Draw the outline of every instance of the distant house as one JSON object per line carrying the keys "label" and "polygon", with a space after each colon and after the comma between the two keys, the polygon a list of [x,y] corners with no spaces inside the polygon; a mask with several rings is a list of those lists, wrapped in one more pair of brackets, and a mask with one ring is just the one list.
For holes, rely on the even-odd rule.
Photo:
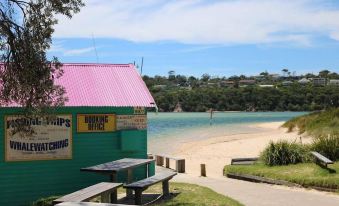
{"label": "distant house", "polygon": [[233,81],[221,81],[220,84],[221,87],[233,87],[235,84],[235,82]]}
{"label": "distant house", "polygon": [[298,84],[305,85],[311,82],[311,81],[305,78],[303,78],[297,82],[300,83]]}
{"label": "distant house", "polygon": [[179,89],[182,90],[188,90],[188,91],[192,90],[192,87],[190,86],[180,86]]}
{"label": "distant house", "polygon": [[331,79],[333,80],[329,80],[329,85],[335,86],[339,86],[339,79]]}
{"label": "distant house", "polygon": [[166,85],[154,85],[153,88],[156,89],[164,89],[168,86]]}
{"label": "distant house", "polygon": [[259,76],[254,76],[253,78],[258,81],[265,80],[266,76],[264,75],[257,75]]}
{"label": "distant house", "polygon": [[210,87],[217,87],[219,85],[216,83],[212,83],[211,82],[207,83],[207,86]]}
{"label": "distant house", "polygon": [[275,86],[273,85],[259,85],[259,87],[265,88],[269,88],[267,87],[273,88]]}
{"label": "distant house", "polygon": [[279,74],[269,74],[269,77],[273,79],[271,80],[278,80],[280,76]]}
{"label": "distant house", "polygon": [[313,78],[313,85],[316,86],[325,86],[327,82],[326,78]]}
{"label": "distant house", "polygon": [[239,82],[239,86],[246,86],[255,85],[256,81],[254,80],[240,80]]}
{"label": "distant house", "polygon": [[291,81],[283,81],[282,84],[284,86],[289,86],[293,84],[293,82]]}

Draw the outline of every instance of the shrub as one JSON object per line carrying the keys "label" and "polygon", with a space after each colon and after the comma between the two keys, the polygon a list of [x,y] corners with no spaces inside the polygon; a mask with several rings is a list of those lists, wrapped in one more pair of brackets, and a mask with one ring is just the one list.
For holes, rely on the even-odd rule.
{"label": "shrub", "polygon": [[333,134],[326,135],[322,135],[315,137],[314,137],[311,149],[318,152],[331,160],[333,160],[334,161],[339,159],[339,133],[331,133]]}
{"label": "shrub", "polygon": [[301,144],[294,142],[289,143],[288,141],[284,140],[283,141],[279,141],[275,143],[271,141],[261,154],[261,158],[265,164],[270,166],[279,165],[283,165],[294,164],[307,161],[308,159],[308,148],[305,146]]}
{"label": "shrub", "polygon": [[32,203],[32,206],[53,206],[53,200],[57,199],[58,198],[60,197],[58,196],[52,196],[48,197],[39,199]]}

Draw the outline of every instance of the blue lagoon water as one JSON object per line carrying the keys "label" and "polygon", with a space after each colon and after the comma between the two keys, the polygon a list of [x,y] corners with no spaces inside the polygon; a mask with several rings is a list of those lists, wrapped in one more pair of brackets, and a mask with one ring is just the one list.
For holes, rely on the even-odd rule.
{"label": "blue lagoon water", "polygon": [[210,113],[205,112],[199,113],[148,113],[148,123],[149,151],[152,152],[165,152],[164,153],[172,151],[174,147],[176,147],[185,142],[228,135],[254,132],[261,129],[254,127],[250,127],[251,124],[269,122],[277,122],[286,121],[294,117],[306,114],[306,112],[217,112],[213,113],[213,118],[211,122],[210,117]]}

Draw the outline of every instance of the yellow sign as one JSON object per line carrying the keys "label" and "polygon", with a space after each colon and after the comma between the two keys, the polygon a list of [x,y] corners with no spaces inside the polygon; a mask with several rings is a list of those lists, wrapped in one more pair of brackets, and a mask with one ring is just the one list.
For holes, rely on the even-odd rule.
{"label": "yellow sign", "polygon": [[136,115],[137,113],[137,115],[141,114],[145,114],[145,110],[146,112],[145,107],[134,107],[134,114]]}
{"label": "yellow sign", "polygon": [[[41,118],[28,118],[20,115],[14,116],[5,116],[5,161],[21,161],[44,160],[67,159],[72,159],[72,115],[58,115],[52,120],[45,120]],[[15,132],[16,128],[21,125],[26,125],[31,127],[35,131],[31,134],[21,132]]]}
{"label": "yellow sign", "polygon": [[111,132],[116,130],[116,118],[114,114],[78,114],[77,117],[77,131],[80,132]]}

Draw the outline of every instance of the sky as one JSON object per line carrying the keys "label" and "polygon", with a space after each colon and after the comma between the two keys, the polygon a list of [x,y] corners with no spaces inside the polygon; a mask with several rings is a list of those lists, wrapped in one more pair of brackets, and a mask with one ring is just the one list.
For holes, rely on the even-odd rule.
{"label": "sky", "polygon": [[286,68],[290,71],[299,74],[311,73],[315,74],[324,69],[339,73],[339,1],[335,0],[112,0],[108,1],[100,0],[84,0],[86,6],[71,19],[57,15],[59,22],[55,27],[52,46],[48,53],[50,57],[57,56],[62,63],[136,63],[140,68],[142,56],[144,61],[142,74],[152,76],[157,75],[168,76],[168,71],[173,70],[177,74],[199,77],[207,72],[210,76],[255,75],[265,71],[280,74],[282,69]]}

